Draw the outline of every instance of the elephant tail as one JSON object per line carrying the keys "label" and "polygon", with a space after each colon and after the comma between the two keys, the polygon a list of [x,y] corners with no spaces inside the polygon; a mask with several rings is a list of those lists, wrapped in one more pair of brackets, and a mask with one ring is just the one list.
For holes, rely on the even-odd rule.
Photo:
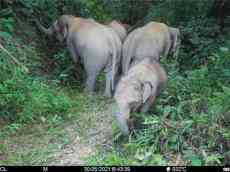
{"label": "elephant tail", "polygon": [[131,42],[131,37],[132,39],[131,35],[132,36],[131,34],[130,36],[128,36],[124,43],[123,47],[122,48],[122,73],[125,74],[127,73],[128,69],[131,59],[131,53],[129,53],[129,52],[131,48],[131,44],[130,46]]}
{"label": "elephant tail", "polygon": [[118,66],[120,62],[121,54],[121,49],[122,45],[120,39],[116,36],[112,36],[114,37],[114,41],[112,41],[112,70],[111,83],[112,81],[111,86],[113,92],[115,89],[115,78],[118,70]]}

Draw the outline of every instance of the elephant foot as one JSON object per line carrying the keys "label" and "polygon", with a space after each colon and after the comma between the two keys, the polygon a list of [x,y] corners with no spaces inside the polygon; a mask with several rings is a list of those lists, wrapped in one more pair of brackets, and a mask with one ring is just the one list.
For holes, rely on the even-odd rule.
{"label": "elephant foot", "polygon": [[147,113],[149,109],[149,107],[145,106],[143,106],[140,110],[141,113]]}
{"label": "elephant foot", "polygon": [[135,129],[134,120],[132,119],[130,119],[127,121],[130,132],[131,132]]}
{"label": "elephant foot", "polygon": [[105,92],[104,95],[104,96],[108,98],[112,98],[113,97],[111,93],[109,93]]}
{"label": "elephant foot", "polygon": [[90,90],[87,88],[85,88],[84,91],[84,93],[90,96],[96,95],[95,94],[95,92],[91,90]]}

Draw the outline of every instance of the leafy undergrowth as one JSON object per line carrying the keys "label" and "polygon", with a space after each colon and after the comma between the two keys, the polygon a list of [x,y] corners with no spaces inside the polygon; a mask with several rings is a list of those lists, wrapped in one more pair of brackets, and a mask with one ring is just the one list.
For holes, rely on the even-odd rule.
{"label": "leafy undergrowth", "polygon": [[228,48],[223,47],[216,53],[209,57],[209,62],[198,69],[183,72],[179,72],[175,61],[163,61],[168,72],[169,82],[167,88],[157,101],[151,111],[147,115],[139,114],[133,114],[137,123],[140,123],[138,129],[136,129],[128,139],[120,137],[115,141],[112,149],[106,154],[101,155],[99,152],[96,156],[86,159],[90,165],[164,165],[218,165],[229,164],[230,156],[230,103],[229,99],[230,93],[230,52]]}
{"label": "leafy undergrowth", "polygon": [[[60,76],[63,72],[57,73],[53,72],[47,73],[43,71],[42,65],[43,61],[40,57],[39,49],[33,46],[28,46],[19,40],[10,37],[4,43],[5,48],[22,62],[29,68],[30,73],[24,73],[20,66],[14,65],[7,54],[2,51],[0,53],[1,65],[0,93],[1,91],[0,105],[0,164],[11,165],[47,165],[52,163],[56,157],[56,153],[62,151],[66,145],[71,144],[74,139],[84,135],[82,131],[84,131],[83,126],[91,127],[94,120],[92,115],[91,121],[85,119],[85,115],[93,111],[99,111],[104,99],[99,96],[89,96],[82,92],[81,87],[75,85],[71,82],[67,83],[63,78],[54,79],[55,75]],[[68,126],[75,126],[73,133],[69,133]],[[79,160],[77,165],[83,163],[80,159],[82,155],[80,154]],[[73,146],[77,147],[82,144],[79,143]],[[80,125],[83,130],[77,130]],[[80,122],[76,126],[74,121]],[[61,162],[61,158],[56,162]],[[80,124],[82,120],[84,125]],[[33,66],[29,66],[32,62]],[[56,56],[61,56],[60,53]]]}
{"label": "leafy undergrowth", "polygon": [[[99,144],[103,140],[108,140],[106,137],[106,132],[100,131],[102,130],[106,131],[103,127],[107,128],[108,130],[111,118],[110,119],[107,113],[102,116],[102,109],[105,108],[105,101],[99,95],[89,96],[84,93],[80,93],[80,90],[69,88],[63,88],[63,96],[68,97],[73,104],[74,105],[67,110],[69,111],[60,116],[56,115],[45,118],[37,119],[32,122],[28,122],[24,123],[20,121],[15,122],[8,125],[3,125],[6,127],[1,128],[0,143],[0,164],[11,165],[80,165],[85,163],[81,158],[88,156],[95,151],[95,146]],[[104,123],[102,117],[108,117],[103,119],[110,121],[105,121]],[[98,130],[101,134],[100,136],[97,134]],[[100,124],[95,122],[100,120]]]}

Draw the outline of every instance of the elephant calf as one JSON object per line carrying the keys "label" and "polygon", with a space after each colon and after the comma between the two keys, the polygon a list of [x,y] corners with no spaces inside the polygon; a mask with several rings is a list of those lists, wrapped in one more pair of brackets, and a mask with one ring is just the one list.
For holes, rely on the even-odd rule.
{"label": "elephant calf", "polygon": [[123,135],[129,135],[129,118],[130,112],[133,112],[139,110],[144,113],[148,111],[149,108],[153,103],[155,99],[160,93],[162,89],[166,86],[167,76],[165,71],[158,62],[149,58],[144,58],[141,62],[134,66],[130,68],[130,69],[126,75],[122,77],[117,86],[114,97],[118,106],[119,110],[115,115],[118,123],[118,125],[121,130]]}
{"label": "elephant calf", "polygon": [[128,69],[133,65],[137,63],[146,57],[149,57],[153,59],[159,60],[160,56],[167,56],[170,52],[174,57],[178,54],[180,42],[180,33],[179,29],[167,26],[166,24],[162,23],[154,22],[150,22],[144,26],[136,29],[129,34],[125,40],[123,45],[122,54],[122,70],[124,74],[127,73]]}

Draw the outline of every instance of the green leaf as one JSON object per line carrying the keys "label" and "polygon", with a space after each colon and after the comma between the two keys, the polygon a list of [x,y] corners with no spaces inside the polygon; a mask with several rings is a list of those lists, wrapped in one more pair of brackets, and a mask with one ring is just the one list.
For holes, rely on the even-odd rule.
{"label": "green leaf", "polygon": [[220,155],[210,155],[210,157],[209,155],[205,161],[206,165],[207,164],[213,165],[213,163],[216,163],[220,165],[221,163],[221,161],[219,159],[223,157]]}
{"label": "green leaf", "polygon": [[7,33],[9,32],[4,32],[0,31],[0,38],[2,38],[6,40],[7,39],[11,38],[11,34]]}
{"label": "green leaf", "polygon": [[223,88],[224,93],[225,93],[229,95],[230,95],[230,88],[228,87],[223,86],[222,88]]}
{"label": "green leaf", "polygon": [[195,166],[199,166],[203,163],[202,162],[199,156],[195,154],[192,150],[186,150],[188,151],[184,151],[184,158],[190,161],[191,163],[191,165]]}
{"label": "green leaf", "polygon": [[201,166],[202,165],[202,161],[198,158],[192,158],[191,161],[191,165],[194,166]]}

